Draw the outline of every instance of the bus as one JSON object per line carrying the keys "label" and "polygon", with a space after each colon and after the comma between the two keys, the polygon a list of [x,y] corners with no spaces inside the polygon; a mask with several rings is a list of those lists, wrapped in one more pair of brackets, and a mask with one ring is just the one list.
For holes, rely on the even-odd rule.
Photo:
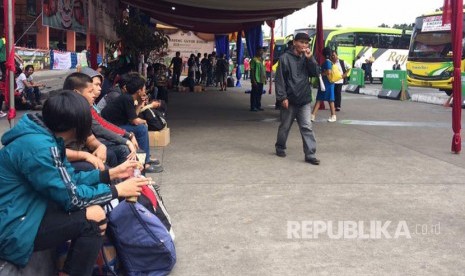
{"label": "bus", "polygon": [[[410,86],[414,86],[436,88],[451,96],[452,91],[453,73],[452,48],[451,37],[451,29],[450,24],[442,26],[442,12],[436,12],[427,15],[423,15],[416,18],[413,32],[408,54],[407,67],[407,81]],[[462,53],[462,61],[464,58],[464,53]]]}
{"label": "bus", "polygon": [[[292,34],[291,36],[281,37],[274,37],[275,45],[274,43],[273,60],[273,64],[274,64],[278,61],[280,56],[284,53],[287,48],[287,45],[288,41],[292,40]],[[265,54],[268,58],[269,57],[271,56],[270,51],[270,37],[265,37],[264,40],[263,46],[265,50]]]}
{"label": "bus", "polygon": [[[364,60],[373,57],[374,61],[372,68],[372,74],[373,78],[383,78],[384,70],[391,70],[396,60],[398,60],[402,70],[405,70],[409,46],[412,32],[409,30],[386,28],[339,28],[327,29],[323,29],[324,45],[337,50],[339,58],[343,60],[353,67],[354,63],[358,55]],[[310,36],[312,49],[314,48],[316,33],[315,28],[303,28],[294,30],[294,34],[301,32],[305,32]]]}

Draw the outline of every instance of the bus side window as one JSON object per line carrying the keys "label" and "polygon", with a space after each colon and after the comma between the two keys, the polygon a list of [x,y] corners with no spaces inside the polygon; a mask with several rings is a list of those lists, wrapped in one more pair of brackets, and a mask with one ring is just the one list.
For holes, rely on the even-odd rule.
{"label": "bus side window", "polygon": [[339,46],[354,46],[354,34],[352,33],[342,33],[344,34],[339,34],[334,36],[332,39],[332,43]]}
{"label": "bus side window", "polygon": [[379,35],[376,33],[357,33],[356,39],[357,41],[357,46],[367,46],[378,47],[379,43]]}

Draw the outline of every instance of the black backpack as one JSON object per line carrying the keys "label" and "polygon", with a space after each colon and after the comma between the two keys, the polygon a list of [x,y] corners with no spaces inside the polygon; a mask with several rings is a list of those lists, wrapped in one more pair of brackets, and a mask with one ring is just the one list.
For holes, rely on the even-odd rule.
{"label": "black backpack", "polygon": [[147,121],[148,129],[150,131],[159,131],[165,128],[167,124],[164,114],[160,111],[155,109],[149,108],[148,108],[144,110],[139,114],[139,117]]}

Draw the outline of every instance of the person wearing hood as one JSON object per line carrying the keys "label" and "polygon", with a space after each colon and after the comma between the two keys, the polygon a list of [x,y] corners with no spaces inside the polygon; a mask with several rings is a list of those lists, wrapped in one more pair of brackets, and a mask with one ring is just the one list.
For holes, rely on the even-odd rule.
{"label": "person wearing hood", "polygon": [[312,99],[311,86],[309,77],[318,77],[318,66],[309,47],[310,37],[305,33],[298,33],[294,38],[293,43],[293,47],[289,49],[280,57],[275,80],[275,85],[276,99],[280,106],[280,114],[281,122],[278,130],[276,144],[275,142],[276,155],[280,157],[286,157],[286,142],[291,127],[295,118],[299,127],[303,142],[305,161],[313,165],[319,165],[320,160],[315,157],[316,149],[316,141],[314,136],[310,119],[311,113],[311,103]]}
{"label": "person wearing hood", "polygon": [[[117,167],[103,171],[95,170],[76,173],[67,159],[65,152],[65,145],[71,142],[84,143],[91,131],[92,119],[87,101],[80,95],[72,91],[64,91],[49,98],[43,106],[42,114],[25,114],[15,127],[5,133],[1,139],[3,147],[0,151],[0,209],[2,214],[0,222],[0,258],[20,267],[26,267],[33,252],[53,248],[71,239],[71,247],[64,265],[63,272],[70,275],[90,275],[103,242],[103,233],[106,227],[106,217],[103,208],[99,206],[105,204],[118,197],[140,196],[142,186],[150,184],[151,178],[129,178],[133,173],[134,168],[140,166],[137,161],[128,161]],[[117,178],[127,179],[113,187],[109,185],[110,181]]]}

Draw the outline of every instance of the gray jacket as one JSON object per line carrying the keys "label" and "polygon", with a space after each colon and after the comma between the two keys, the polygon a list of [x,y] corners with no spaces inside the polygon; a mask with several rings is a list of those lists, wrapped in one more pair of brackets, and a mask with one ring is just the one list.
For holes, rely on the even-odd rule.
{"label": "gray jacket", "polygon": [[280,57],[275,79],[275,90],[277,101],[282,102],[283,100],[288,99],[290,104],[301,106],[310,103],[312,100],[310,77],[317,77],[319,73],[319,68],[313,56],[309,59],[302,55],[301,56],[295,55],[292,50],[288,50]]}
{"label": "gray jacket", "polygon": [[92,119],[92,124],[91,128],[92,132],[98,140],[102,142],[107,141],[113,143],[117,145],[126,145],[126,144],[128,140],[123,137],[123,136],[117,134],[112,131],[107,129],[101,125],[98,121],[93,118]]}

